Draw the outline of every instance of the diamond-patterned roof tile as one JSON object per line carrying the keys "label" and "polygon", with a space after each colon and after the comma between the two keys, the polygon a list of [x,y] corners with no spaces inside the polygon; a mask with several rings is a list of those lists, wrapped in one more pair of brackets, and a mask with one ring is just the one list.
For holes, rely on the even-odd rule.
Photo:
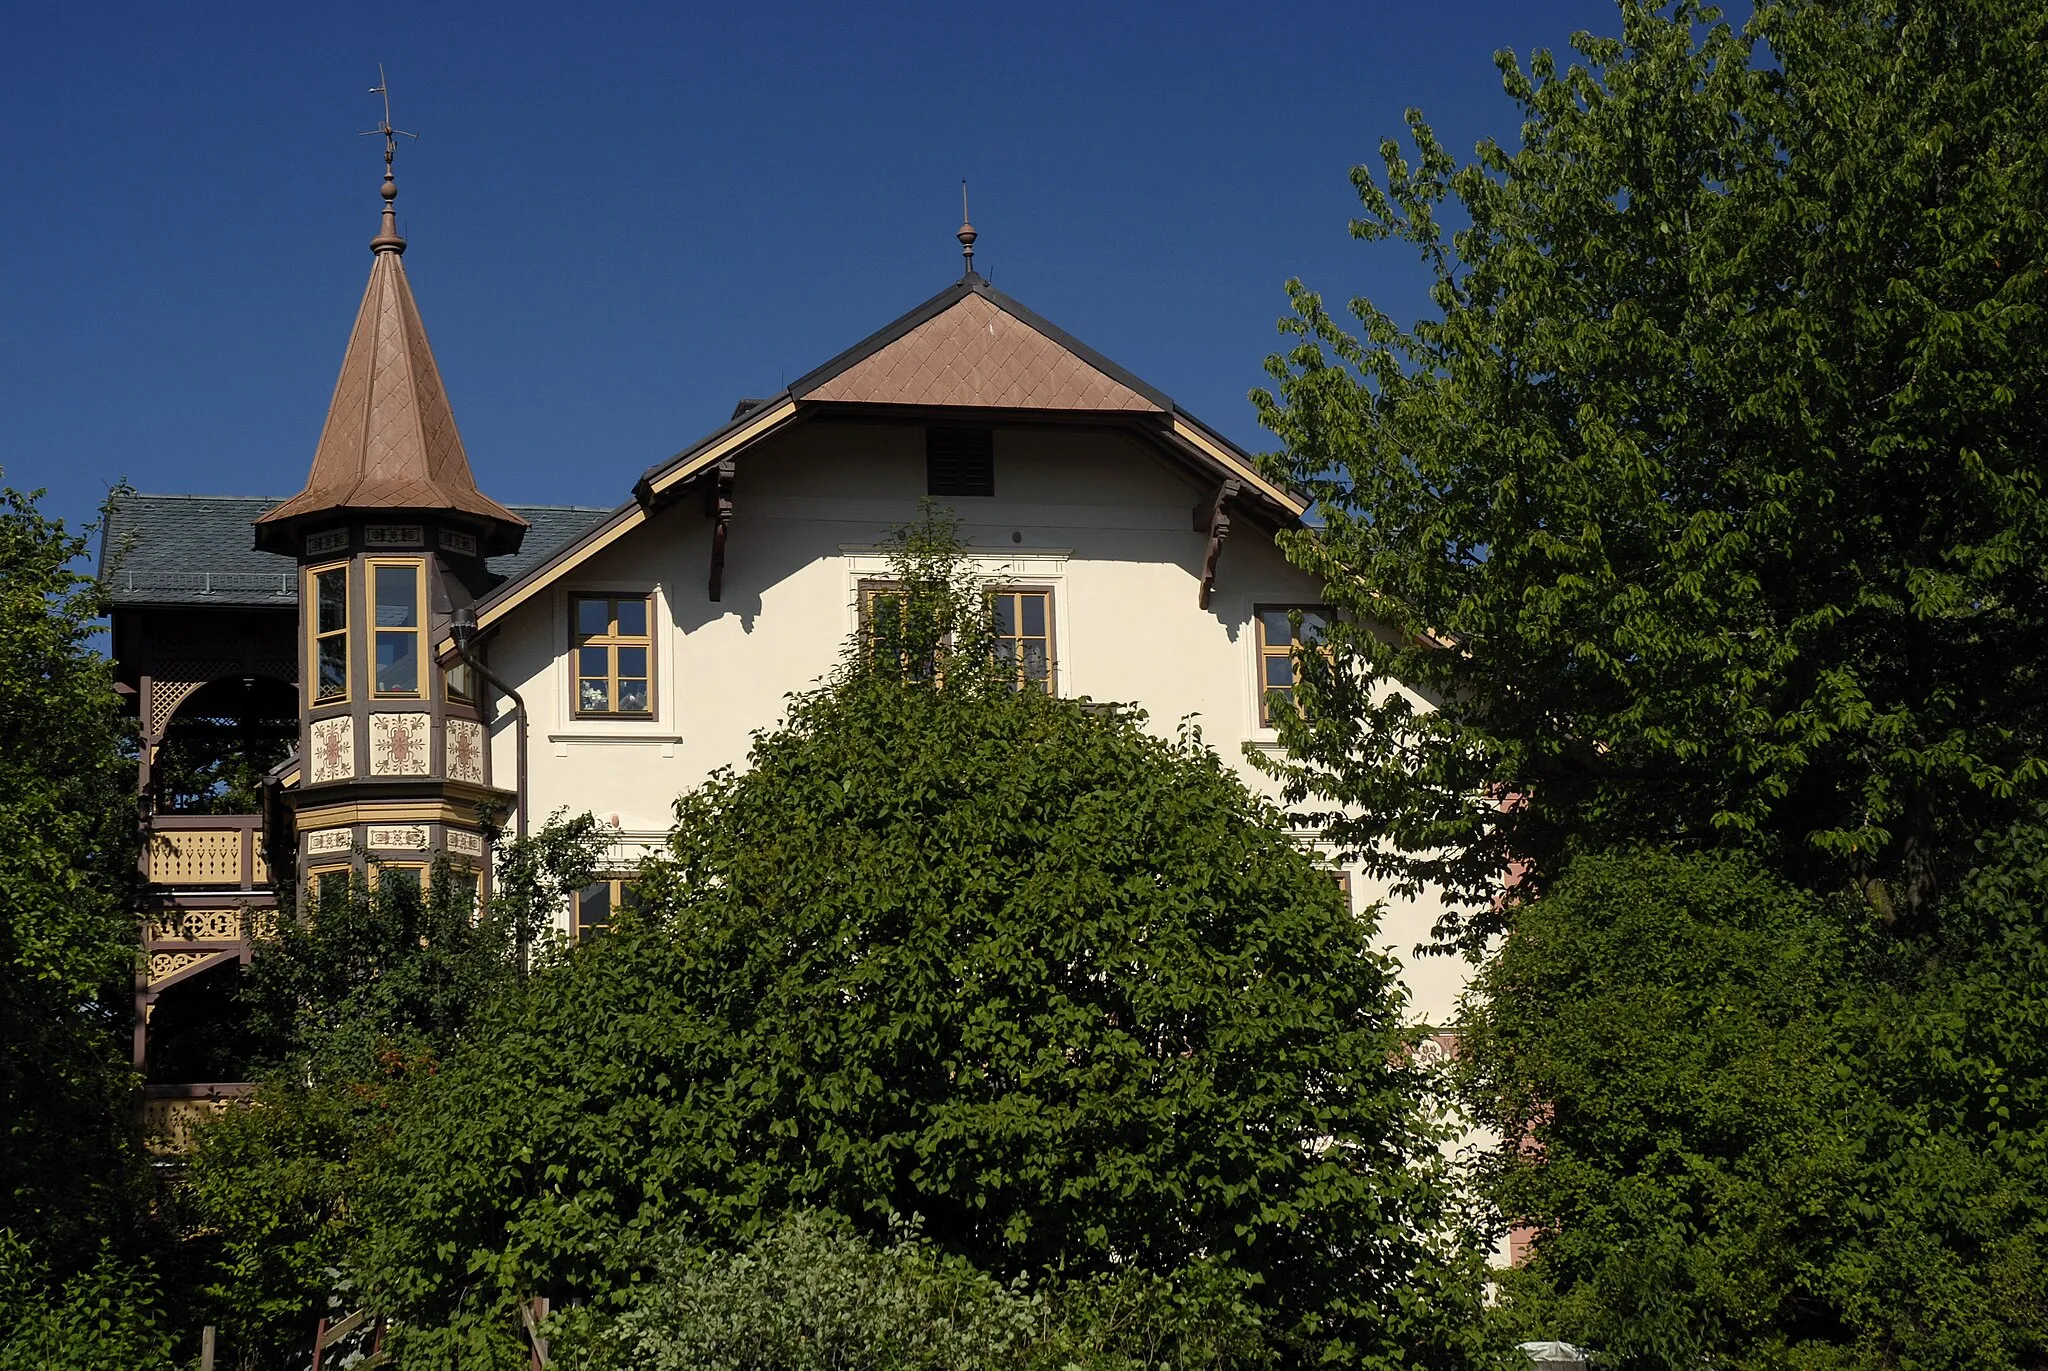
{"label": "diamond-patterned roof tile", "polygon": [[1159,412],[1160,406],[977,294],[967,294],[950,307],[813,389],[806,398],[827,401],[934,406]]}
{"label": "diamond-patterned roof tile", "polygon": [[503,526],[508,533],[526,527],[525,520],[478,491],[398,251],[377,252],[304,491],[255,520],[263,526],[338,509],[442,509],[470,514]]}

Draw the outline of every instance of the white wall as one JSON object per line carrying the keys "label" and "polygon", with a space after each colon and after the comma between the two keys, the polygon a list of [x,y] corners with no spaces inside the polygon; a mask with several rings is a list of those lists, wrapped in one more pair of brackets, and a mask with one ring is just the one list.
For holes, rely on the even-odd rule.
{"label": "white wall", "polygon": [[[807,687],[830,669],[855,623],[856,583],[883,568],[876,550],[889,529],[913,519],[925,482],[922,426],[811,421],[739,457],[721,603],[707,600],[711,524],[695,500],[683,500],[508,616],[488,648],[492,665],[521,690],[531,712],[530,803],[536,824],[559,806],[616,821],[626,851],[667,831],[671,800],[720,765],[742,766],[751,733],[780,719],[787,693]],[[995,498],[952,500],[977,561],[991,576],[1054,588],[1055,653],[1060,694],[1142,704],[1162,735],[1192,715],[1211,744],[1265,794],[1273,784],[1242,757],[1244,744],[1273,747],[1273,733],[1260,727],[1254,604],[1316,602],[1318,584],[1286,563],[1268,539],[1242,520],[1223,550],[1210,608],[1196,606],[1206,538],[1191,527],[1199,486],[1127,435],[1104,430],[997,430]],[[643,722],[572,719],[567,610],[569,594],[600,589],[655,595],[655,717]],[[1433,902],[1396,901],[1354,874],[1354,898],[1388,900],[1381,932],[1406,965],[1415,1018],[1445,1023],[1467,968],[1457,959],[1411,957],[1437,915]],[[512,729],[503,718],[494,732],[494,776],[504,785],[513,774]]]}

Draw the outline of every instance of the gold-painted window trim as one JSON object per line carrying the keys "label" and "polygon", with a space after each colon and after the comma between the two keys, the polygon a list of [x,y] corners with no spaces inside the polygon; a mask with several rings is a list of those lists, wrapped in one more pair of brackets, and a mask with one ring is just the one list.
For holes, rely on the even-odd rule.
{"label": "gold-painted window trim", "polygon": [[[571,591],[568,596],[569,684],[572,717],[579,719],[628,720],[654,720],[658,711],[657,666],[654,642],[655,602],[651,592]],[[645,653],[646,709],[625,710],[618,707],[622,682],[644,678],[620,674],[620,649],[642,649]],[[606,661],[606,708],[585,708],[583,701],[583,681],[600,679],[583,671],[582,653],[586,649],[603,649]],[[606,603],[606,631],[587,635],[580,631],[580,606],[589,601]],[[647,632],[638,635],[622,633],[619,629],[618,604],[641,603]]]}
{"label": "gold-painted window trim", "polygon": [[[305,567],[301,602],[309,608],[305,616],[307,648],[307,699],[311,708],[346,705],[352,697],[353,649],[352,578],[349,574],[350,563],[345,560]],[[342,624],[339,629],[322,632],[320,626],[319,576],[339,571],[342,582]],[[321,672],[320,645],[323,640],[338,637],[342,644],[341,694],[330,697],[320,697]]]}
{"label": "gold-painted window trim", "polygon": [[[581,943],[608,931],[619,910],[631,899],[630,890],[637,877],[598,875],[588,885],[572,892],[570,906],[570,940],[575,943]],[[599,886],[607,888],[606,919],[586,924],[583,917],[583,903],[586,892]]]}
{"label": "gold-painted window trim", "polygon": [[1032,584],[992,586],[988,592],[993,626],[995,600],[1013,596],[1015,634],[994,633],[997,641],[1014,645],[1011,659],[1015,666],[1015,684],[1019,691],[1036,685],[1025,673],[1022,648],[1025,643],[1039,641],[1042,635],[1023,634],[1022,601],[1024,597],[1042,597],[1044,601],[1044,643],[1046,672],[1044,687],[1048,695],[1057,696],[1059,692],[1059,669],[1055,612],[1055,590],[1052,586]]}
{"label": "gold-painted window trim", "polygon": [[[1328,606],[1319,604],[1260,604],[1253,607],[1253,615],[1258,643],[1257,683],[1259,704],[1258,719],[1261,727],[1273,728],[1272,714],[1275,697],[1283,696],[1291,703],[1300,678],[1293,662],[1303,648],[1292,626],[1291,615],[1320,615],[1327,624],[1334,616]],[[1274,644],[1267,635],[1266,615],[1281,614],[1290,616],[1289,639],[1284,643]],[[1276,658],[1285,658],[1288,663],[1289,686],[1275,687],[1268,684],[1268,662]]]}
{"label": "gold-painted window trim", "polygon": [[[369,646],[367,665],[370,692],[372,699],[426,699],[430,664],[426,654],[426,630],[429,617],[424,559],[412,557],[380,557],[365,560],[365,600]],[[377,571],[386,567],[406,568],[414,573],[414,625],[410,627],[385,627],[378,623]],[[412,690],[384,691],[378,685],[379,646],[383,636],[402,634],[411,634],[414,640],[415,686]]]}
{"label": "gold-painted window trim", "polygon": [[344,893],[356,870],[352,863],[338,863],[310,867],[307,871],[300,904],[307,905],[304,894],[310,894],[310,910],[317,914],[324,904],[323,884],[327,878],[340,877],[344,885]]}

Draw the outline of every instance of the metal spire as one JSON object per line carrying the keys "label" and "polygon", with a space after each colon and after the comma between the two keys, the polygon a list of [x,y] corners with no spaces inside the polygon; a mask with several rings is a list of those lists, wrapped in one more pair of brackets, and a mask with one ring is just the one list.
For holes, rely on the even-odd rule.
{"label": "metal spire", "polygon": [[378,236],[371,241],[374,253],[392,252],[402,254],[406,247],[406,240],[398,234],[395,221],[395,200],[397,192],[393,169],[396,141],[399,136],[418,138],[416,133],[395,129],[391,123],[388,84],[381,62],[379,68],[379,85],[369,91],[383,98],[383,118],[377,128],[364,132],[363,136],[383,135],[386,143],[384,154],[385,172],[380,192],[383,200],[381,227]]}
{"label": "metal spire", "polygon": [[975,277],[974,262],[974,244],[978,236],[977,232],[969,220],[968,207],[968,182],[963,178],[962,185],[963,213],[963,223],[955,235],[962,246],[966,277]]}

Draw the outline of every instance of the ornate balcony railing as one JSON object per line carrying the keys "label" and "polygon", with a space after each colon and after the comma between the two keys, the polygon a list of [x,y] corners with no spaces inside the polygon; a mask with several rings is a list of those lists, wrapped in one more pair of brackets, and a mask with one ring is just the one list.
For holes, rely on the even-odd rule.
{"label": "ornate balcony railing", "polygon": [[157,888],[267,891],[272,881],[262,849],[262,818],[258,815],[155,815],[149,819],[144,863],[148,884]]}

